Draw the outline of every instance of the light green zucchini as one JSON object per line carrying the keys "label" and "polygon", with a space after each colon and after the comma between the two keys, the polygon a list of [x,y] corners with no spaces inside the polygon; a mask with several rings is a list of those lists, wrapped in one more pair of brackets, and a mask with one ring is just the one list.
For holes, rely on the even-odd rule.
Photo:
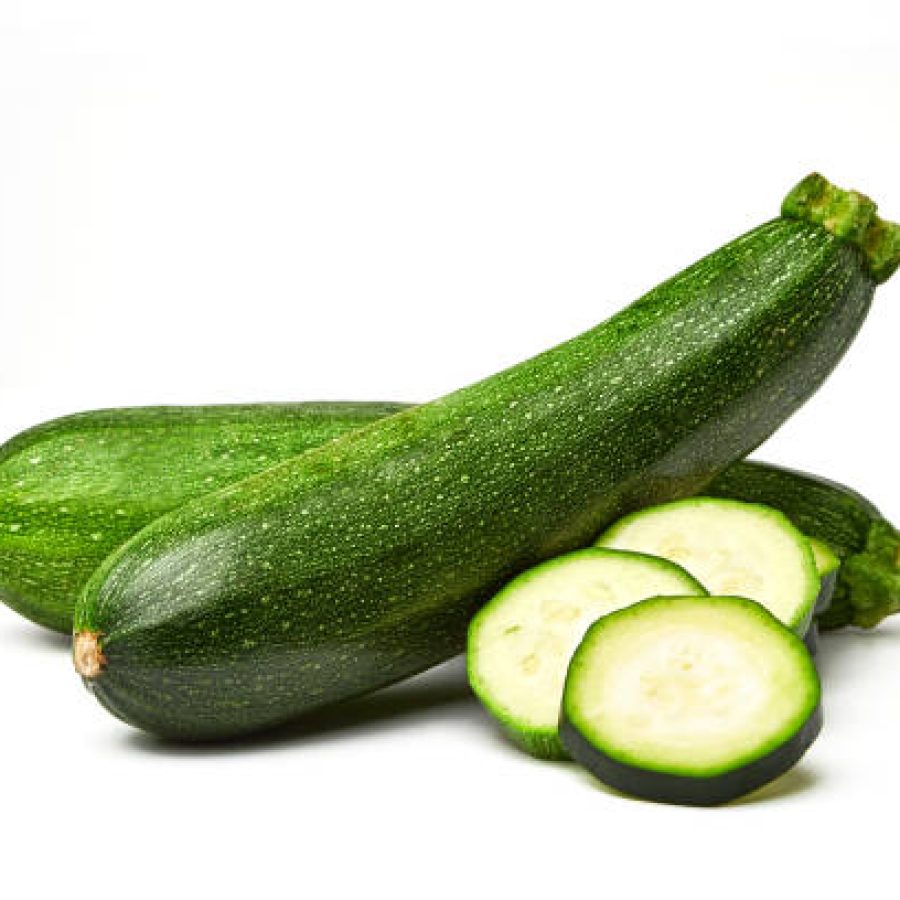
{"label": "light green zucchini", "polygon": [[687,570],[713,595],[742,596],[760,603],[801,638],[805,635],[811,622],[821,583],[810,543],[785,515],[771,507],[720,498],[696,497],[668,503],[637,511],[616,522],[597,539],[596,546],[646,553],[672,560]]}

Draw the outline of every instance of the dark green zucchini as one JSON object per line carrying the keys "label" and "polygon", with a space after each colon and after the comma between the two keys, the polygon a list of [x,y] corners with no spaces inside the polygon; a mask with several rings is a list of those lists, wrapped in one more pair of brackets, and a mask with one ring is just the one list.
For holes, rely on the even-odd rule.
{"label": "dark green zucchini", "polygon": [[838,571],[840,567],[840,559],[829,546],[819,539],[806,535],[814,556],[816,566],[820,579],[820,587],[819,594],[816,600],[814,611],[815,615],[819,615],[829,608],[833,597]]}
{"label": "dark green zucchini", "polygon": [[830,606],[818,615],[818,626],[825,631],[851,625],[871,629],[887,616],[900,611],[900,534],[865,497],[847,487],[825,479],[772,465],[747,461],[730,468],[713,481],[703,492],[712,496],[770,504],[779,509],[808,535],[822,541],[836,553],[840,562]]}
{"label": "dark green zucchini", "polygon": [[[400,403],[360,401],[114,409],[86,412],[51,421],[17,435],[0,448],[0,600],[33,621],[64,633],[71,632],[75,602],[89,577],[107,555],[153,519],[205,493],[246,477],[408,406]],[[838,545],[851,539],[844,558],[854,560],[849,567],[851,577],[841,579],[843,611],[823,627],[857,624],[846,612],[854,606],[855,584],[860,585],[860,605],[886,616],[900,609],[900,535],[854,491],[818,477],[758,462],[740,462],[728,468],[704,493],[772,505]],[[830,603],[838,571],[822,572],[822,590],[815,610],[819,616]],[[880,563],[865,553],[870,527]],[[53,464],[32,464],[36,456]]]}
{"label": "dark green zucchini", "polygon": [[128,723],[178,739],[222,738],[264,728],[411,675],[462,651],[471,614],[507,580],[535,563],[586,544],[604,525],[631,509],[696,492],[767,437],[818,388],[849,347],[868,310],[884,260],[866,244],[874,208],[832,187],[826,216],[808,197],[822,192],[821,178],[807,179],[786,200],[785,214],[736,240],[664,283],[605,323],[546,353],[456,393],[387,418],[158,518],[111,556],[92,577],[76,609],[75,665],[99,700]]}
{"label": "dark green zucchini", "polygon": [[311,403],[181,407],[160,407],[101,410],[56,419],[22,433],[0,447],[0,600],[33,621],[60,631],[71,632],[75,601],[93,570],[113,550],[154,519],[192,499],[243,478],[401,409],[398,403]]}

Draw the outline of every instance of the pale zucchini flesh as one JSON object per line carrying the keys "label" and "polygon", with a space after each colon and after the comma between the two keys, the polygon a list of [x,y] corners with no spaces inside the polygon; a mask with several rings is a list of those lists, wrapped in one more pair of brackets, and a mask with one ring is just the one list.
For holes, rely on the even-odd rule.
{"label": "pale zucchini flesh", "polygon": [[659,801],[707,805],[727,802],[776,778],[793,765],[811,744],[821,726],[820,687],[815,667],[801,640],[757,603],[743,598],[715,597],[653,598],[602,618],[590,628],[571,659],[563,695],[561,735],[567,750],[604,782],[623,792]]}
{"label": "pale zucchini flesh", "polygon": [[[813,537],[806,536],[814,557],[815,564],[820,580],[820,589],[814,605],[814,615],[817,616],[829,609],[833,599],[840,567],[840,559],[826,543]],[[815,652],[818,646],[818,629],[817,622],[812,622],[807,633],[807,645],[811,652]]]}
{"label": "pale zucchini flesh", "polygon": [[825,542],[807,535],[807,539],[813,554],[815,564],[818,574],[823,578],[827,575],[838,570],[840,563],[840,559]]}
{"label": "pale zucchini flesh", "polygon": [[660,556],[678,563],[700,581],[710,594],[747,597],[760,603],[801,637],[807,631],[820,589],[820,580],[808,540],[782,513],[769,507],[729,500],[700,497],[664,504],[639,511],[620,520],[600,536],[596,545],[616,549],[631,550]]}
{"label": "pale zucchini flesh", "polygon": [[677,565],[661,559],[640,554],[588,548],[568,554],[531,569],[510,582],[474,617],[469,630],[467,663],[470,682],[477,696],[513,740],[533,755],[543,758],[562,758],[566,757],[558,736],[558,718],[566,669],[571,655],[585,631],[598,617],[651,596],[662,594],[706,594],[701,585]]}

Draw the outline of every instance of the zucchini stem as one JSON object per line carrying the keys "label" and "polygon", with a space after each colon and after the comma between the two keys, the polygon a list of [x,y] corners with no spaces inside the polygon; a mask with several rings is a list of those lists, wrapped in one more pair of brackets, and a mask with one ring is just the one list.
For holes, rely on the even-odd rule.
{"label": "zucchini stem", "polygon": [[83,631],[77,633],[74,638],[73,651],[74,668],[84,679],[95,679],[100,675],[106,664],[106,658],[102,651],[100,643],[100,633],[91,631]]}
{"label": "zucchini stem", "polygon": [[844,190],[832,184],[818,173],[813,173],[802,180],[786,197],[782,206],[782,216],[819,225],[857,248],[863,257],[867,270],[876,283],[884,283],[900,265],[900,225],[881,219],[876,213],[876,203],[865,195],[853,190]]}
{"label": "zucchini stem", "polygon": [[900,533],[887,522],[877,522],[870,528],[865,548],[842,559],[832,606],[819,617],[820,627],[826,630],[852,625],[868,629],[874,628],[886,617],[900,612]]}

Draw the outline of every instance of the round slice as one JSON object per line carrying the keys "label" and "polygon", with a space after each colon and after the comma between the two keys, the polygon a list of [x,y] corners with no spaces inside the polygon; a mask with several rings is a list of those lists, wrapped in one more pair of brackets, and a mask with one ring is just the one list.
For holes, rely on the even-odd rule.
{"label": "round slice", "polygon": [[759,604],[743,598],[664,597],[652,599],[604,617],[589,629],[573,656],[565,683],[560,728],[562,742],[572,757],[608,785],[629,794],[657,801],[696,805],[715,805],[737,798],[780,776],[795,764],[812,743],[821,728],[820,687],[816,669],[802,641]]}
{"label": "round slice", "polygon": [[502,589],[472,620],[468,634],[467,666],[470,685],[483,704],[516,742],[533,755],[543,758],[566,758],[558,733],[559,710],[567,667],[571,656],[587,628],[599,617],[655,595],[705,595],[706,591],[692,576],[670,561],[641,554],[590,548],[558,557],[521,574]]}
{"label": "round slice", "polygon": [[838,569],[840,568],[840,559],[827,544],[820,540],[807,536],[814,558],[816,568],[820,578],[820,590],[814,605],[814,614],[817,615],[827,610],[831,604],[837,580]]}
{"label": "round slice", "polygon": [[808,539],[782,513],[767,506],[712,498],[692,498],[645,509],[621,519],[597,540],[598,546],[658,555],[678,563],[700,581],[710,594],[742,596],[759,602],[799,635],[805,635],[821,585]]}

